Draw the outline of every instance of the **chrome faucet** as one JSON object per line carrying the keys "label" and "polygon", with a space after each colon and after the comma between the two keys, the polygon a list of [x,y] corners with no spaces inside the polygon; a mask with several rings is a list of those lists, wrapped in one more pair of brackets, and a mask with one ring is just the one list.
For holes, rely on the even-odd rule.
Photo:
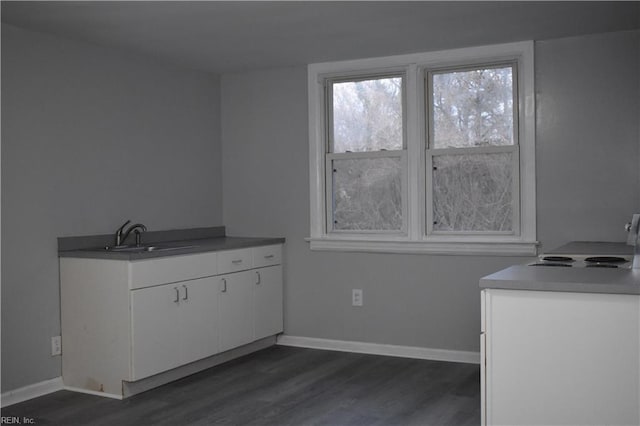
{"label": "chrome faucet", "polygon": [[135,224],[130,226],[125,232],[124,228],[132,221],[128,220],[122,225],[118,228],[115,234],[115,247],[122,246],[132,231],[135,231],[136,246],[140,246],[141,242],[141,232],[147,231],[146,226],[140,223]]}
{"label": "chrome faucet", "polygon": [[636,227],[635,244],[633,261],[632,268],[640,268],[640,225],[639,223]]}
{"label": "chrome faucet", "polygon": [[634,214],[633,217],[632,222],[626,224],[625,228],[629,234],[627,240],[627,244],[635,246],[634,249],[634,254],[632,268],[640,268],[640,214]]}

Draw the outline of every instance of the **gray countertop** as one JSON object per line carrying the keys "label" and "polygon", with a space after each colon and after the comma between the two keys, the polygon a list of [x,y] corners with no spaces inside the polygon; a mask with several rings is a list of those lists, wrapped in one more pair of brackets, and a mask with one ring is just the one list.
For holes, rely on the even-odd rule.
{"label": "gray countertop", "polygon": [[640,269],[576,268],[542,267],[536,267],[524,265],[515,265],[484,277],[480,281],[480,288],[545,291],[620,294],[629,294],[640,295]]}
{"label": "gray countertop", "polygon": [[[480,288],[485,289],[490,288],[497,289],[572,292],[593,293],[624,294],[640,295],[640,269],[579,268],[545,267],[537,267],[525,265],[512,266],[482,278],[480,282]],[[546,252],[546,254],[559,254],[628,255],[633,254],[633,248],[623,243],[595,242],[572,242],[553,250]]]}
{"label": "gray countertop", "polygon": [[285,238],[262,238],[232,237],[222,236],[220,237],[178,240],[176,241],[164,241],[160,243],[164,246],[184,247],[175,249],[159,251],[127,252],[111,251],[105,250],[103,246],[65,250],[58,250],[59,257],[87,258],[121,260],[126,260],[130,261],[161,257],[181,255],[235,249],[285,243]]}

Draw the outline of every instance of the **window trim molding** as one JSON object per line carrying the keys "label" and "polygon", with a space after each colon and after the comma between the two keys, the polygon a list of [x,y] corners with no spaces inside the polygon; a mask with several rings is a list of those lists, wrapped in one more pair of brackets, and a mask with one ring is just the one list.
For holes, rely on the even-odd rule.
{"label": "window trim molding", "polygon": [[[309,170],[310,195],[310,249],[315,250],[355,251],[363,252],[504,255],[535,255],[537,251],[536,231],[535,128],[534,41],[521,42],[412,54],[313,64],[308,65]],[[424,192],[426,135],[420,114],[425,115],[424,84],[424,70],[476,63],[502,62],[510,60],[518,62],[518,101],[519,163],[520,235],[426,235],[426,190]],[[325,80],[339,76],[386,74],[404,70],[406,81],[406,144],[407,166],[406,235],[360,234],[329,234],[326,225],[325,135],[326,129]]]}
{"label": "window trim molding", "polygon": [[359,252],[406,254],[467,255],[498,256],[533,256],[537,254],[536,243],[524,242],[491,242],[485,241],[481,242],[443,241],[416,241],[403,239],[399,240],[368,240],[331,237],[333,238],[306,238],[305,240],[310,243],[311,250],[324,251]]}

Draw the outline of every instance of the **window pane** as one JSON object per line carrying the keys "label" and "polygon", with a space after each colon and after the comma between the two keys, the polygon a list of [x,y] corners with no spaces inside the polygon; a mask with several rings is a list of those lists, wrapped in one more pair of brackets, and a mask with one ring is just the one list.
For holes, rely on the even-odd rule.
{"label": "window pane", "polygon": [[402,213],[402,188],[401,177],[402,165],[401,158],[344,159],[333,161],[333,230],[401,230],[403,222]]}
{"label": "window pane", "polygon": [[489,154],[433,156],[433,201],[434,231],[513,231],[513,168],[512,153],[493,153]]}
{"label": "window pane", "polygon": [[482,68],[456,72],[436,73],[432,75],[432,92],[433,133],[432,148],[467,147],[498,145],[514,145],[513,109],[514,103],[512,66],[498,68]]}
{"label": "window pane", "polygon": [[337,82],[333,83],[333,141],[332,152],[339,153],[348,151],[357,152],[387,150],[403,150],[402,87],[402,77],[393,78],[383,78],[360,81]]}

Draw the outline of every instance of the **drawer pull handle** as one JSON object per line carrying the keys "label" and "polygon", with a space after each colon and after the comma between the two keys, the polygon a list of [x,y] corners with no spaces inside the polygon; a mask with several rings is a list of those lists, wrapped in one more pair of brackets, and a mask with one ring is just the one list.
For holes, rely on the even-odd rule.
{"label": "drawer pull handle", "polygon": [[265,255],[264,258],[267,259],[271,259],[275,257],[273,254],[268,254],[270,255]]}
{"label": "drawer pull handle", "polygon": [[256,271],[257,279],[256,285],[260,285],[261,281],[261,276],[259,271]]}
{"label": "drawer pull handle", "polygon": [[242,260],[240,259],[236,259],[238,260],[232,260],[232,264],[237,264],[235,265],[242,263]]}
{"label": "drawer pull handle", "polygon": [[223,289],[221,291],[224,293],[228,292],[227,291],[227,283],[226,279],[222,278],[224,279],[221,279],[223,285]]}
{"label": "drawer pull handle", "polygon": [[188,300],[188,287],[186,285],[182,285],[185,291],[185,296],[184,294],[183,300]]}
{"label": "drawer pull handle", "polygon": [[178,287],[174,287],[174,289],[176,293],[176,299],[174,300],[174,304],[175,303],[179,304],[180,298],[179,291]]}

